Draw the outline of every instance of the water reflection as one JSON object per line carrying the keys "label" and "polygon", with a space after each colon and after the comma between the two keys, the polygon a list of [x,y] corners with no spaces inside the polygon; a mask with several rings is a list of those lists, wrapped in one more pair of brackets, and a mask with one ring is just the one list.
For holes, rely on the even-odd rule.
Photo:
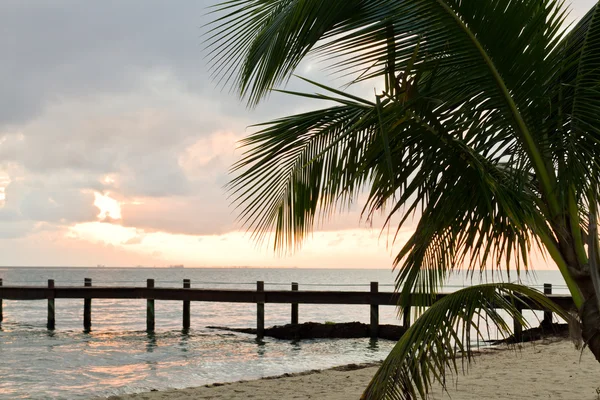
{"label": "water reflection", "polygon": [[40,328],[24,332],[20,329],[8,334],[4,331],[0,336],[0,343],[3,359],[0,365],[0,376],[10,378],[0,383],[6,390],[17,390],[18,396],[0,392],[0,400],[19,397],[25,389],[31,398],[46,398],[48,387],[52,387],[56,397],[78,399],[127,393],[158,388],[195,386],[218,381],[248,379],[318,368],[325,368],[335,365],[381,359],[385,356],[375,350],[369,351],[374,355],[365,357],[369,342],[365,339],[332,341],[328,340],[311,340],[296,342],[268,339],[258,341],[248,335],[217,335],[211,332],[199,330],[184,332],[180,329],[153,333],[141,331],[131,332],[96,332],[92,334],[84,334],[77,330],[52,332]]}
{"label": "water reflection", "polygon": [[257,346],[256,349],[256,353],[258,357],[264,357],[266,353],[266,343],[263,339],[255,338],[255,342]]}
{"label": "water reflection", "polygon": [[157,371],[158,363],[155,361],[151,361],[149,360],[145,363],[149,370],[154,372]]}
{"label": "water reflection", "polygon": [[372,338],[370,339],[369,340],[368,346],[367,348],[372,351],[378,351],[379,349],[379,340],[376,338]]}
{"label": "water reflection", "polygon": [[114,365],[90,367],[86,373],[89,378],[95,378],[102,377],[104,384],[116,387],[122,387],[136,382],[139,376],[144,373],[144,369],[141,365],[133,364],[129,364],[125,365],[116,366]]}
{"label": "water reflection", "polygon": [[146,351],[149,353],[155,352],[154,351],[157,346],[156,334],[152,332],[147,332]]}
{"label": "water reflection", "polygon": [[301,341],[299,340],[294,340],[290,342],[291,347],[290,345],[292,351],[294,352],[298,352],[300,351],[302,347],[301,346]]}
{"label": "water reflection", "polygon": [[190,330],[188,329],[183,329],[181,332],[181,337],[179,343],[179,345],[181,352],[186,353],[189,351]]}

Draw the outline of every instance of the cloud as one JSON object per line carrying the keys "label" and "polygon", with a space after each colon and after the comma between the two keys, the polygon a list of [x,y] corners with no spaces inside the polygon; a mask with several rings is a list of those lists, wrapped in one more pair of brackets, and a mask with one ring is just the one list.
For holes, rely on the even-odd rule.
{"label": "cloud", "polygon": [[142,244],[146,236],[146,233],[142,230],[136,230],[136,231],[135,235],[123,242],[121,243],[124,245],[138,245]]}
{"label": "cloud", "polygon": [[[80,223],[96,220],[97,211],[93,205],[93,193],[108,191],[124,205],[122,219],[102,217],[104,221],[156,231],[197,234],[215,234],[230,231],[237,226],[223,188],[228,179],[227,170],[239,155],[235,143],[245,135],[247,126],[282,115],[314,108],[316,103],[305,99],[276,94],[258,108],[250,110],[232,94],[220,91],[210,79],[202,45],[203,24],[208,21],[207,6],[215,2],[182,0],[165,3],[159,0],[97,1],[82,3],[76,0],[22,1],[2,1],[0,21],[6,34],[0,37],[0,51],[11,55],[0,67],[0,88],[11,95],[0,100],[0,174],[7,174],[12,183],[3,190],[0,219],[61,224]],[[307,65],[301,69],[310,78],[323,81],[325,75]],[[295,79],[289,86],[298,91],[307,85]]]}
{"label": "cloud", "polygon": [[[220,90],[210,78],[202,42],[203,26],[209,19],[206,8],[217,1],[164,0],[95,1],[63,0],[3,0],[0,6],[0,52],[6,56],[0,64],[0,156],[0,250],[6,262],[26,264],[68,264],[149,265],[157,259],[175,256],[175,250],[185,245],[205,252],[221,244],[243,248],[236,256],[240,264],[249,253],[257,266],[273,253],[257,255],[247,236],[237,237],[240,228],[223,187],[229,178],[227,169],[240,155],[235,143],[247,134],[247,126],[283,115],[309,110],[325,104],[277,93],[252,111],[232,93]],[[359,227],[360,210],[359,206],[320,225],[321,231],[342,231],[317,233],[317,237],[336,251],[327,256],[326,248],[310,245],[304,257],[324,257],[328,266],[345,251],[344,243],[352,243],[362,249],[374,245],[372,239],[357,242],[346,230]],[[314,80],[335,85],[344,81],[333,81],[307,60],[299,69],[302,75]],[[122,215],[102,214],[95,205],[96,193],[117,201]],[[580,16],[595,3],[591,0],[576,0],[573,16]],[[288,87],[293,90],[318,91],[293,78]],[[216,254],[210,263],[224,263],[229,254]],[[354,89],[371,96],[372,88],[367,84]],[[93,235],[115,236],[115,241],[107,243]],[[155,240],[162,237],[170,245]],[[376,235],[380,221],[374,223]]]}
{"label": "cloud", "polygon": [[[235,143],[243,137],[249,120],[225,113],[219,104],[190,92],[172,74],[148,72],[147,84],[134,93],[89,96],[84,99],[63,100],[48,107],[33,120],[4,135],[5,143],[0,146],[0,159],[20,167],[10,173],[10,178],[21,183],[7,188],[5,208],[13,210],[12,216],[37,221],[83,222],[95,220],[93,193],[109,191],[121,203],[122,211],[120,218],[101,216],[101,220],[147,230],[191,234],[219,234],[236,229],[235,214],[229,204],[224,186],[229,178],[227,170],[240,154]],[[345,227],[357,227],[359,217],[353,214],[353,220]],[[17,186],[28,191],[29,196],[17,196]]]}
{"label": "cloud", "polygon": [[[78,97],[92,93],[109,93],[128,91],[137,85],[139,73],[154,68],[167,67],[188,75],[202,67],[198,57],[200,27],[207,3],[188,1],[170,2],[138,0],[124,2],[106,1],[81,2],[74,0],[59,0],[51,2],[40,0],[27,2],[6,0],[2,2],[1,24],[7,33],[0,38],[0,47],[10,55],[0,67],[0,85],[5,93],[15,93],[12,97],[4,96],[0,109],[0,120],[7,122],[24,122],[60,98]],[[200,88],[199,82],[204,78],[199,76],[194,85]]]}
{"label": "cloud", "polygon": [[[157,258],[144,253],[140,253],[122,246],[118,246],[108,243],[87,240],[70,236],[66,236],[63,230],[42,230],[34,231],[25,237],[13,237],[9,239],[0,240],[0,253],[2,257],[1,265],[6,266],[94,266],[98,264],[117,266],[153,265],[157,264]],[[0,239],[3,229],[0,223]]]}
{"label": "cloud", "polygon": [[[108,97],[100,96],[87,102],[71,101],[51,106],[34,120],[22,126],[17,133],[6,133],[0,149],[0,158],[6,163],[17,164],[21,167],[10,172],[9,178],[13,181],[3,189],[4,217],[51,221],[62,220],[83,222],[95,217],[93,203],[93,191],[112,190],[120,199],[147,198],[147,203],[160,204],[162,216],[160,220],[169,221],[169,208],[189,198],[190,203],[183,206],[190,211],[207,213],[211,205],[208,200],[217,205],[226,204],[222,187],[226,179],[226,170],[234,158],[235,141],[240,137],[230,133],[213,132],[224,120],[233,130],[243,131],[245,124],[234,117],[220,114],[212,103],[191,94],[174,90],[177,85],[162,81],[165,88],[160,95],[149,92]],[[196,208],[198,196],[204,200],[205,208]],[[180,199],[170,205],[168,198]],[[166,98],[167,89],[172,91]]]}
{"label": "cloud", "polygon": [[12,181],[5,189],[5,204],[0,210],[0,220],[25,221],[40,221],[62,223],[78,222],[95,219],[97,211],[93,205],[93,193],[74,189],[63,190],[53,186],[47,187],[44,182],[29,181]]}

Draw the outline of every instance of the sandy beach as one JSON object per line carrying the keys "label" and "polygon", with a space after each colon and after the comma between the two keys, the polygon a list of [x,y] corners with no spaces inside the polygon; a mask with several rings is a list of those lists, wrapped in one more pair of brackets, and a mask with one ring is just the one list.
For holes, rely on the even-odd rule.
{"label": "sandy beach", "polygon": [[[569,341],[554,339],[525,344],[519,350],[511,350],[504,347],[482,351],[471,366],[467,375],[460,375],[455,385],[450,387],[447,394],[439,387],[431,394],[431,399],[473,400],[478,399],[549,399],[594,400],[600,398],[600,366],[587,349],[580,353]],[[142,393],[124,396],[112,396],[109,400],[138,400],[243,399],[277,400],[288,399],[318,399],[337,400],[358,399],[376,370],[376,365],[349,371],[344,367],[280,377],[213,385],[177,390]]]}

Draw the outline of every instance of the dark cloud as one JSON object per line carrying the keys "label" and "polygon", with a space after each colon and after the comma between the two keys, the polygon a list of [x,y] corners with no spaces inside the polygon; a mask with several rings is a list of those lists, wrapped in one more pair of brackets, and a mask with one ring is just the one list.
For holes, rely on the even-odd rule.
{"label": "dark cloud", "polygon": [[206,2],[188,1],[85,1],[67,0],[5,1],[0,6],[0,21],[4,34],[0,36],[0,48],[6,56],[0,68],[0,87],[3,93],[10,93],[14,95],[2,97],[0,121],[25,121],[48,104],[66,97],[75,97],[99,92],[110,93],[133,89],[139,84],[139,73],[150,69],[169,68],[189,76],[198,75],[193,84],[204,80],[203,64],[199,56],[200,30],[204,18]]}

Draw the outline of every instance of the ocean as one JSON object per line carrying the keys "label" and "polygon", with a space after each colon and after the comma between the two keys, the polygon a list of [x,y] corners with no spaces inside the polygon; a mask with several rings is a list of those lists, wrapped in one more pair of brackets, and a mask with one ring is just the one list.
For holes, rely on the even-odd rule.
{"label": "ocean", "polygon": [[[392,341],[363,339],[325,339],[294,342],[267,338],[258,342],[254,336],[210,329],[206,326],[256,327],[256,306],[251,304],[209,303],[191,302],[191,328],[187,333],[181,330],[181,302],[156,300],[156,331],[152,335],[145,332],[145,300],[92,300],[92,332],[83,333],[83,300],[56,299],[56,330],[46,330],[46,301],[4,301],[4,320],[0,326],[0,399],[83,399],[170,388],[183,388],[217,382],[235,381],[331,367],[344,364],[370,362],[384,359],[394,345]],[[0,276],[6,285],[46,285],[48,279],[54,279],[56,286],[82,286],[85,278],[92,278],[94,286],[145,286],[146,279],[153,278],[157,287],[181,287],[183,279],[191,279],[192,288],[255,288],[258,280],[265,281],[265,289],[289,289],[292,282],[298,282],[301,290],[369,290],[370,281],[379,281],[381,291],[393,290],[394,275],[391,270],[359,269],[288,269],[234,268],[205,269],[115,268],[33,268],[0,267]],[[299,322],[369,322],[369,306],[299,305]],[[555,293],[568,293],[558,271],[537,271],[535,275],[522,276],[523,281],[541,289],[543,283],[553,283]],[[290,305],[265,304],[265,326],[290,323]],[[395,307],[382,307],[380,311],[380,324],[399,324]],[[473,283],[463,275],[455,275],[449,281],[446,291],[452,291]],[[535,323],[540,313],[525,312],[525,317]]]}

